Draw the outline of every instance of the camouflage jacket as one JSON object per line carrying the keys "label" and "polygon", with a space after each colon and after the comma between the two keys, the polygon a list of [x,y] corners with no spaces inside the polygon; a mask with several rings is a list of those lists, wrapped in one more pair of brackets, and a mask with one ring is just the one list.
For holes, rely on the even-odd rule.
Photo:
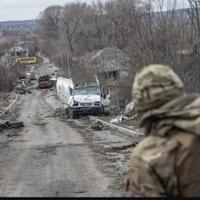
{"label": "camouflage jacket", "polygon": [[141,125],[146,128],[146,133],[148,136],[140,143],[136,146],[130,158],[130,166],[127,184],[127,190],[131,196],[140,197],[172,197],[176,196],[191,197],[196,197],[200,196],[200,169],[199,171],[200,163],[200,97],[195,94],[190,95],[186,95],[171,102],[166,104],[157,110],[152,110],[144,114],[141,121]]}

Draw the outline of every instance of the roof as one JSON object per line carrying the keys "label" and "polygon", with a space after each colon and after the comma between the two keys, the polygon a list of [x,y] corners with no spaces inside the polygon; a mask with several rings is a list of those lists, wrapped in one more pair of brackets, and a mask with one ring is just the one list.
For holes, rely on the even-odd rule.
{"label": "roof", "polygon": [[114,71],[123,70],[127,70],[128,63],[128,59],[124,52],[116,47],[108,47],[101,50],[95,55],[91,58],[91,62],[92,64],[97,66],[99,71],[103,72]]}
{"label": "roof", "polygon": [[74,88],[76,89],[81,88],[85,88],[88,87],[86,88],[91,87],[100,87],[96,84],[91,84],[89,85],[79,85]]}

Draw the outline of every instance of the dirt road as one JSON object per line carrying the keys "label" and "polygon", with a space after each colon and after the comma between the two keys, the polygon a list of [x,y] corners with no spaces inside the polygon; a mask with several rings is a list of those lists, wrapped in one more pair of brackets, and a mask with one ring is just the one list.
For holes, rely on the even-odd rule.
{"label": "dirt road", "polygon": [[[53,91],[40,90],[34,89],[31,94],[21,96],[21,102],[9,113],[17,116],[18,120],[22,120],[26,126],[22,130],[18,131],[12,130],[6,131],[0,135],[0,197],[54,197],[58,196],[77,197],[106,197],[104,196],[113,197],[122,196],[122,192],[118,188],[120,184],[116,187],[116,181],[119,175],[115,170],[122,172],[112,163],[116,161],[126,172],[127,160],[116,154],[116,150],[110,150],[117,145],[126,143],[131,138],[124,138],[119,135],[114,135],[108,131],[104,131],[100,133],[93,133],[89,132],[86,125],[80,128],[82,122],[78,120],[76,122],[63,120],[55,115],[55,111],[61,106],[56,99]],[[39,75],[46,72],[47,68],[44,64],[38,71]],[[125,153],[126,157],[130,151]],[[108,160],[112,158],[110,164]],[[124,162],[126,167],[121,164]],[[123,172],[124,178],[126,173]]]}

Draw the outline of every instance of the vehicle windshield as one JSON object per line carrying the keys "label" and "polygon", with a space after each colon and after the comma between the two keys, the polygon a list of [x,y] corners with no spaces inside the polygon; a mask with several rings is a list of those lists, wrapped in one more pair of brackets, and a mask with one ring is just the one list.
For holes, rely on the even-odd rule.
{"label": "vehicle windshield", "polygon": [[78,95],[100,95],[100,88],[95,86],[96,87],[85,87],[75,88],[73,92],[73,96]]}

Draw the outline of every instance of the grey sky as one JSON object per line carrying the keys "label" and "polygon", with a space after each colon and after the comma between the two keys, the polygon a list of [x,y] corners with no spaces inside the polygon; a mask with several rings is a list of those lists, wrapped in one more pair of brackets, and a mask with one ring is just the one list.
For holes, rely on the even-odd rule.
{"label": "grey sky", "polygon": [[37,18],[40,12],[50,5],[63,5],[67,2],[71,2],[74,0],[0,0],[0,21],[15,20],[33,19]]}
{"label": "grey sky", "polygon": [[[47,7],[51,5],[63,5],[68,2],[77,1],[75,0],[0,0],[0,21],[16,20],[33,19],[37,18],[40,12],[44,10]],[[181,4],[181,7],[185,7],[187,4],[187,0],[177,0],[177,2]],[[150,0],[152,3],[156,3],[157,6],[157,2],[161,2],[164,0]],[[92,0],[80,0],[78,1],[92,2]],[[174,2],[174,0],[168,0],[164,2],[166,2],[171,3],[169,2]],[[171,6],[164,5],[165,9],[166,8]]]}

